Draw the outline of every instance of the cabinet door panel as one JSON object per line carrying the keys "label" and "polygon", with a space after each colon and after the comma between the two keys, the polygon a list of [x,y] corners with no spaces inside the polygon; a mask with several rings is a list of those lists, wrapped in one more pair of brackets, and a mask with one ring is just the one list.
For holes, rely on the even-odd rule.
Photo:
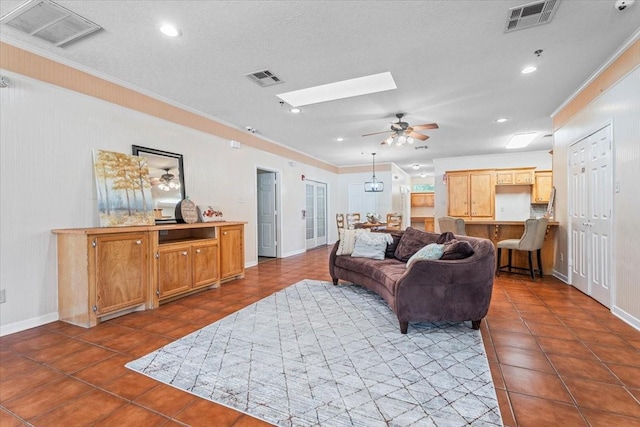
{"label": "cabinet door panel", "polygon": [[160,294],[160,298],[165,297],[188,290],[191,286],[191,247],[187,245],[178,246],[170,245],[159,249],[158,270],[158,289]]}
{"label": "cabinet door panel", "polygon": [[465,217],[469,215],[469,174],[450,174],[448,177],[448,185],[449,207],[448,213],[450,216],[461,217]]}
{"label": "cabinet door panel", "polygon": [[130,234],[128,235],[110,235],[98,236],[94,238],[95,246],[95,257],[94,261],[95,269],[96,301],[96,314],[100,315],[128,307],[134,306],[145,302],[148,279],[146,264],[148,247],[148,238],[146,234]]}
{"label": "cabinet door panel", "polygon": [[532,184],[533,182],[533,173],[530,169],[525,171],[516,171],[515,174],[515,183],[518,184]]}
{"label": "cabinet door panel", "polygon": [[193,286],[196,287],[210,284],[218,280],[219,276],[218,259],[218,245],[215,243],[209,243],[205,244],[193,244]]}
{"label": "cabinet door panel", "polygon": [[532,202],[537,203],[548,203],[550,194],[553,186],[552,172],[540,172],[535,174],[535,181],[532,194]]}
{"label": "cabinet door panel", "polygon": [[221,277],[224,278],[240,274],[244,271],[244,247],[243,226],[231,226],[229,227],[221,227],[220,244],[220,269]]}
{"label": "cabinet door panel", "polygon": [[493,217],[494,213],[494,199],[495,195],[494,191],[493,172],[483,172],[481,173],[474,173],[470,174],[470,185],[471,189],[470,193],[471,201],[471,216],[476,217]]}

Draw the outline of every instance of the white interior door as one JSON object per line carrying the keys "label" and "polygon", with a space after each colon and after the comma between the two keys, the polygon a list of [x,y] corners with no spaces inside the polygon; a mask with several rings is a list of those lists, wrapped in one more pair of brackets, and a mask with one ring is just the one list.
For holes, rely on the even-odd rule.
{"label": "white interior door", "polygon": [[269,257],[277,257],[277,246],[276,225],[277,221],[276,200],[276,173],[272,172],[259,170],[257,176],[258,198],[258,256]]}
{"label": "white interior door", "polygon": [[327,188],[326,183],[307,181],[305,187],[306,211],[305,215],[306,223],[306,248],[311,249],[321,245],[327,244]]}
{"label": "white interior door", "polygon": [[612,271],[612,255],[611,251],[612,243],[613,172],[611,165],[611,152],[612,146],[609,125],[570,147],[571,172],[570,203],[572,264],[571,269],[571,284],[609,308],[611,301]]}

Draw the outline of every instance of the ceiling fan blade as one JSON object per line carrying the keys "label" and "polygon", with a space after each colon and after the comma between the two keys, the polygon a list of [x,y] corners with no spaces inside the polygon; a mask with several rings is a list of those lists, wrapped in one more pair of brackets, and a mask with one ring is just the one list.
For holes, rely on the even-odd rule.
{"label": "ceiling fan blade", "polygon": [[439,127],[436,123],[432,123],[430,124],[425,124],[412,126],[413,130],[417,130],[434,129],[438,129]]}
{"label": "ceiling fan blade", "polygon": [[387,131],[383,131],[371,133],[361,135],[364,137],[364,136],[368,136],[384,133],[389,133],[394,131],[388,130]]}
{"label": "ceiling fan blade", "polygon": [[418,139],[422,141],[424,141],[428,139],[430,137],[416,132],[411,132],[407,135],[413,137],[414,139]]}

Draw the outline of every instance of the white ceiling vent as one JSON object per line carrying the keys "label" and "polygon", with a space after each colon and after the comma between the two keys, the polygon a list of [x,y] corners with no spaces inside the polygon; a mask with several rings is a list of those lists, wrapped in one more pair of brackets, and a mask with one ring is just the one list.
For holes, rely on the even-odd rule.
{"label": "white ceiling vent", "polygon": [[246,74],[245,76],[258,85],[262,87],[265,87],[281,83],[284,83],[280,78],[267,69]]}
{"label": "white ceiling vent", "polygon": [[29,0],[0,19],[0,23],[42,39],[58,46],[65,44],[99,30],[100,26],[48,0]]}
{"label": "white ceiling vent", "polygon": [[550,22],[558,7],[561,0],[547,0],[545,1],[539,1],[515,7],[509,9],[505,31],[508,32],[543,24]]}

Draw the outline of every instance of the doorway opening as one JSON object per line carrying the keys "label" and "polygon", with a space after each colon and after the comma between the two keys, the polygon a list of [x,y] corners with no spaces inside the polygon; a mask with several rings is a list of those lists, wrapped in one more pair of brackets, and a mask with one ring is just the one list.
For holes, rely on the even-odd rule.
{"label": "doorway opening", "polygon": [[279,233],[280,229],[278,224],[279,220],[278,210],[280,198],[278,180],[279,173],[277,171],[261,168],[257,168],[256,176],[257,182],[257,211],[256,215],[257,233],[257,245],[258,263],[272,260],[278,258],[280,254],[278,243],[280,239]]}

